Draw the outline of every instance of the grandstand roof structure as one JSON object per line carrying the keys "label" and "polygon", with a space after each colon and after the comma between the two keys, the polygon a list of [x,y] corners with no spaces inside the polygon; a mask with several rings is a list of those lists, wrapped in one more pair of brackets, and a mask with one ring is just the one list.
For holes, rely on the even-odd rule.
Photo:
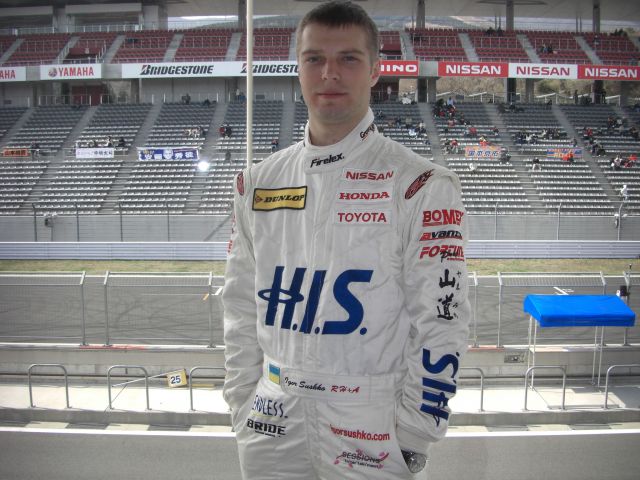
{"label": "grandstand roof structure", "polygon": [[[542,0],[511,0],[513,4],[515,17],[544,18],[577,18],[588,19],[592,18],[594,6],[599,5],[601,19],[616,21],[640,21],[640,9],[637,2],[625,0],[566,0],[562,1]],[[426,5],[426,16],[501,16],[505,14],[507,0],[427,0]],[[223,15],[237,15],[238,3],[225,0],[140,0],[137,4],[165,6],[169,17],[181,17]],[[301,15],[323,0],[280,0],[268,2],[256,1],[253,7],[255,15],[282,15],[284,11],[289,16]],[[391,16],[403,15],[414,16],[419,0],[398,0],[391,2],[384,0],[355,0],[374,15]],[[70,4],[65,0],[1,0],[0,8],[31,7],[60,7]],[[73,0],[72,5],[119,4],[130,3],[116,0]]]}

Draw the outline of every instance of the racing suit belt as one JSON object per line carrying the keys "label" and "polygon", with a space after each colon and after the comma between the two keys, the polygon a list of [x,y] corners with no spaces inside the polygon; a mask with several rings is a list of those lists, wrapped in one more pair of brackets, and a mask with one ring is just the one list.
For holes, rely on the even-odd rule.
{"label": "racing suit belt", "polygon": [[351,403],[368,403],[395,399],[396,393],[400,387],[400,382],[403,376],[400,372],[387,374],[359,376],[343,375],[336,375],[313,372],[306,372],[302,370],[282,366],[265,356],[263,367],[264,378],[277,385],[286,393],[297,396],[329,401]]}

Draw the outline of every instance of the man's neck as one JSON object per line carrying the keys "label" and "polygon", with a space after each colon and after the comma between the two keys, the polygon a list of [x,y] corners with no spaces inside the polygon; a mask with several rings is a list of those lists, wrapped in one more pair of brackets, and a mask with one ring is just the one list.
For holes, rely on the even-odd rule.
{"label": "man's neck", "polygon": [[314,122],[310,119],[309,124],[309,133],[311,144],[319,147],[332,145],[337,143],[344,139],[358,124],[362,119],[362,118],[352,125],[348,124],[336,126],[332,125],[325,125]]}

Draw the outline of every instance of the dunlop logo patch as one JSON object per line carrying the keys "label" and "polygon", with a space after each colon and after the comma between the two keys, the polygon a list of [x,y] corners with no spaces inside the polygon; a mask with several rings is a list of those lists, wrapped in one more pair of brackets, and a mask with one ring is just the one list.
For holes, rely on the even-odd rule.
{"label": "dunlop logo patch", "polygon": [[297,187],[275,189],[263,189],[257,188],[254,190],[253,205],[252,207],[254,211],[268,211],[282,209],[286,209],[301,210],[305,208],[306,202],[307,186]]}

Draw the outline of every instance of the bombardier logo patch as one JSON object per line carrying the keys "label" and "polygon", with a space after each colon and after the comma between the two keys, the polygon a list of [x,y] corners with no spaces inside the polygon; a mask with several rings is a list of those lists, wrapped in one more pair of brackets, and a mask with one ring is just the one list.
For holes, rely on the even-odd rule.
{"label": "bombardier logo patch", "polygon": [[262,189],[256,188],[254,191],[253,203],[252,207],[254,211],[268,211],[282,209],[286,209],[301,210],[305,208],[306,204],[306,200],[307,186],[295,187],[276,189]]}

